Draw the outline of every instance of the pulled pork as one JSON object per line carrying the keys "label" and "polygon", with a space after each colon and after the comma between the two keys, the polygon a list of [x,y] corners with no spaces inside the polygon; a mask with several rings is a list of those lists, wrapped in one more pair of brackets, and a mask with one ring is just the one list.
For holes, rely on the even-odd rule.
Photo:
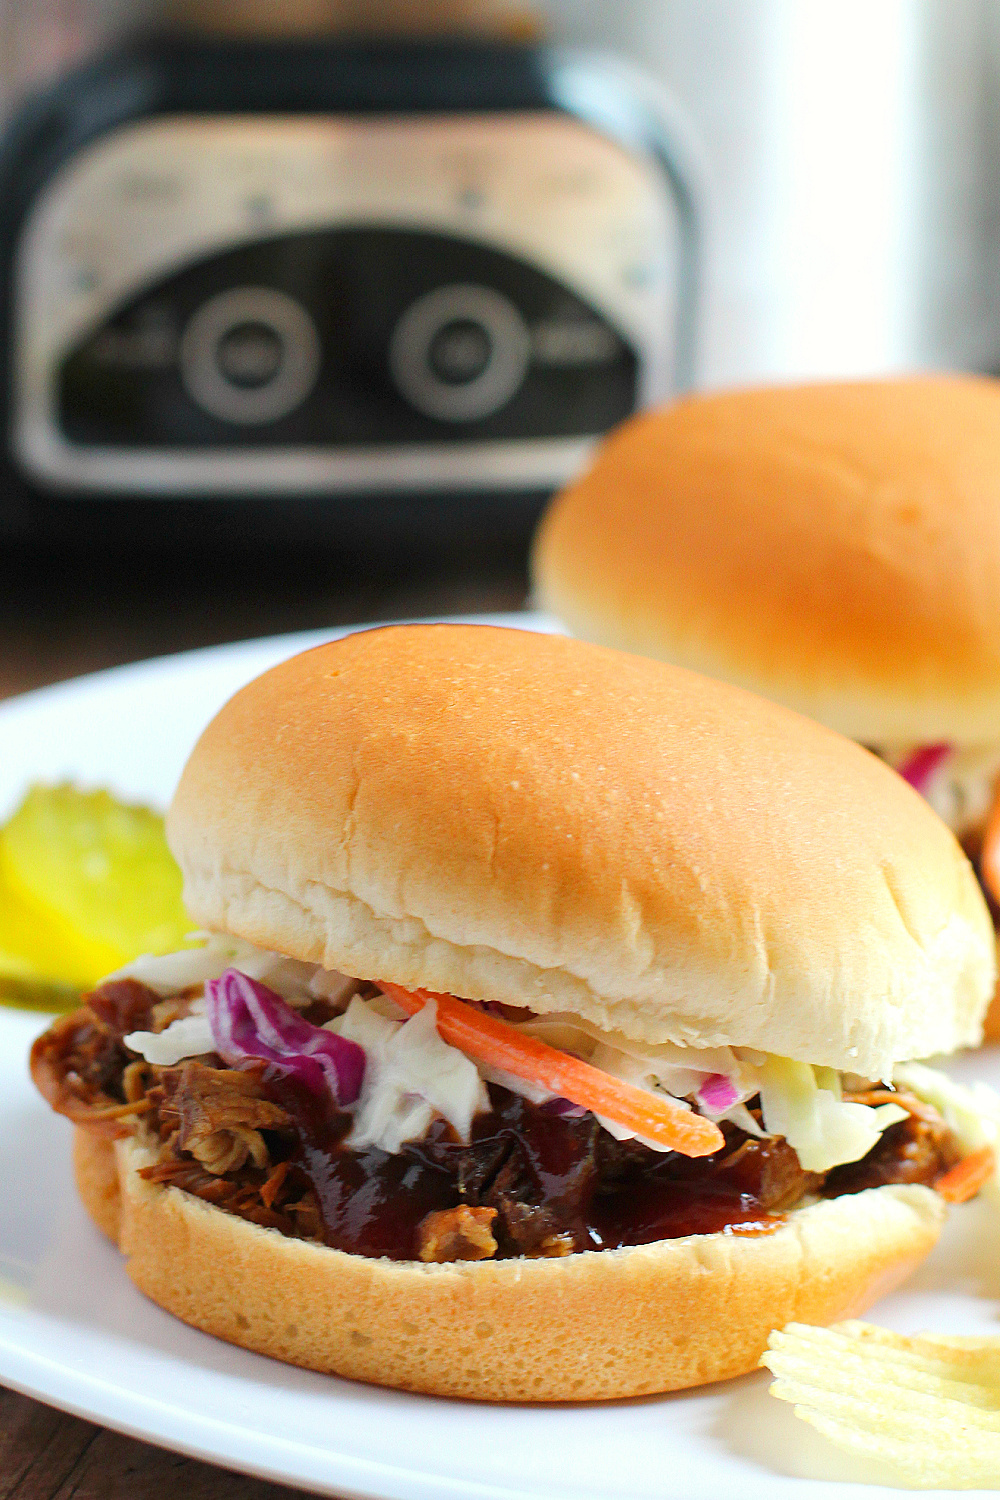
{"label": "pulled pork", "polygon": [[425,1262],[445,1263],[460,1260],[476,1261],[495,1257],[498,1247],[491,1231],[491,1226],[497,1215],[497,1209],[461,1205],[455,1208],[428,1213],[420,1222],[418,1229],[418,1258]]}
{"label": "pulled pork", "polygon": [[[765,1234],[777,1228],[786,1212],[811,1197],[840,1195],[891,1182],[935,1183],[961,1155],[950,1132],[932,1109],[900,1091],[880,1088],[856,1097],[860,1103],[897,1102],[910,1111],[908,1119],[891,1127],[865,1159],[821,1175],[803,1171],[795,1152],[780,1138],[759,1139],[724,1123],[724,1147],[713,1156],[693,1159],[613,1139],[592,1116],[555,1115],[500,1087],[490,1085],[491,1110],[475,1117],[471,1142],[462,1144],[443,1120],[392,1156],[374,1148],[355,1152],[344,1145],[352,1117],[264,1063],[231,1070],[214,1053],[171,1068],[150,1065],[123,1045],[132,1030],[159,1030],[187,1011],[186,999],[164,1001],[134,980],[107,982],[76,1013],[57,1021],[32,1049],[32,1076],[52,1106],[83,1126],[116,1134],[138,1130],[159,1149],[156,1162],[142,1173],[148,1180],[177,1188],[256,1224],[357,1254],[426,1262],[563,1255],[702,1233]],[[335,1013],[326,1001],[316,1001],[307,1016],[316,1025]]]}
{"label": "pulled pork", "polygon": [[157,1111],[161,1133],[166,1129],[179,1152],[191,1154],[211,1175],[220,1176],[239,1168],[250,1159],[261,1170],[269,1165],[269,1150],[260,1131],[288,1129],[293,1122],[287,1111],[261,1094],[259,1080],[252,1072],[213,1068],[197,1061],[187,1061],[178,1068],[161,1071],[158,1083],[148,1094]]}
{"label": "pulled pork", "polygon": [[170,1069],[154,1067],[125,1048],[123,1037],[136,1030],[160,1031],[188,1009],[185,1001],[164,1001],[137,980],[109,981],[91,995],[82,1009],[57,1021],[32,1047],[31,1076],[50,1105],[78,1125],[114,1136],[131,1134],[140,1123],[149,1137],[160,1142],[159,1161],[142,1172],[149,1180],[176,1187],[250,1221],[296,1238],[323,1239],[318,1201],[307,1179],[279,1157],[288,1153],[295,1134],[288,1111],[264,1095],[260,1070],[225,1069],[214,1055]]}
{"label": "pulled pork", "polygon": [[153,1070],[159,1076],[147,1095],[153,1107],[146,1129],[155,1128],[161,1141],[160,1161],[141,1172],[147,1180],[178,1188],[259,1225],[277,1229],[291,1237],[322,1239],[322,1227],[318,1203],[310,1185],[288,1159],[295,1142],[294,1122],[288,1111],[267,1097],[262,1080],[264,1067],[237,1071],[213,1066],[212,1061],[190,1060],[176,1068]]}
{"label": "pulled pork", "polygon": [[136,1058],[124,1045],[123,1037],[133,1031],[155,1029],[151,1017],[160,997],[139,982],[129,979],[108,982],[88,997],[84,1008],[60,1018],[33,1045],[30,1062],[33,1081],[52,1108],[75,1122],[116,1136],[130,1133],[136,1118],[150,1108],[144,1097],[129,1097],[125,1090],[125,1078]]}

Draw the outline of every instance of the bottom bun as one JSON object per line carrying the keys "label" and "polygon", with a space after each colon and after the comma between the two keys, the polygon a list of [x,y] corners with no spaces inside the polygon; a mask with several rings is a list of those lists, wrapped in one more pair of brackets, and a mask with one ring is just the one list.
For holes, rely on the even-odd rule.
{"label": "bottom bun", "polygon": [[[314,1370],[413,1391],[494,1401],[584,1401],[660,1393],[736,1376],[755,1368],[772,1330],[794,1320],[822,1324],[855,1316],[902,1281],[933,1248],[945,1218],[945,1204],[933,1190],[919,1186],[889,1186],[817,1203],[790,1214],[786,1224],[770,1235],[712,1234],[562,1258],[427,1264],[355,1256],[253,1225],[171,1187],[150,1184],[138,1175],[156,1154],[135,1140],[110,1141],[78,1131],[75,1158],[78,1189],[93,1219],[106,1234],[115,1229],[133,1281],[149,1298],[188,1323],[239,1346]],[[117,1167],[121,1211],[113,1206],[112,1163]]]}
{"label": "bottom bun", "polygon": [[117,1245],[120,1238],[121,1199],[118,1164],[113,1141],[96,1132],[75,1127],[73,1138],[73,1166],[77,1190],[89,1214],[101,1232]]}

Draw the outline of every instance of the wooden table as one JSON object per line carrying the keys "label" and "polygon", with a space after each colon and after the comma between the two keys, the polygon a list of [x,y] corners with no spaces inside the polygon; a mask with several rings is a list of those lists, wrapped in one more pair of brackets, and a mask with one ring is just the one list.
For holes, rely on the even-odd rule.
{"label": "wooden table", "polygon": [[[522,607],[527,583],[519,566],[502,562],[489,572],[468,573],[453,564],[448,571],[411,576],[401,567],[391,572],[357,563],[348,566],[320,556],[233,558],[194,565],[188,559],[131,563],[7,556],[0,560],[0,698],[109,666],[203,645],[364,620],[503,611]],[[287,1500],[295,1493],[286,1487],[247,1478],[130,1440],[0,1388],[0,1500],[251,1500]]]}

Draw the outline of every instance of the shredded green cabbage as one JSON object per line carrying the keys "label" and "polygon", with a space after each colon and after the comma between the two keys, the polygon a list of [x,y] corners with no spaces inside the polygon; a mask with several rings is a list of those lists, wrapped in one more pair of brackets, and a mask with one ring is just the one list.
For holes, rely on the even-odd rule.
{"label": "shredded green cabbage", "polygon": [[[838,1165],[860,1160],[872,1149],[886,1126],[906,1117],[906,1111],[892,1104],[873,1109],[867,1105],[842,1102],[839,1077],[835,1078],[836,1090],[820,1086],[816,1069],[807,1064],[776,1056],[767,1056],[759,1068],[760,1098],[765,1127],[770,1134],[783,1135],[795,1151],[806,1171],[825,1172]],[[822,1069],[825,1081],[831,1070]]]}

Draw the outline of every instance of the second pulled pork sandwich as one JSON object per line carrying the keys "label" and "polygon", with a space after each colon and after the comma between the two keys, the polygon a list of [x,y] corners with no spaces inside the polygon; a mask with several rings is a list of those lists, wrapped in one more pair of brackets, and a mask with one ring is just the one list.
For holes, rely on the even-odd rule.
{"label": "second pulled pork sandwich", "polygon": [[859,747],[785,709],[682,670],[563,638],[483,627],[415,626],[360,633],[287,661],[237,694],[205,731],[185,770],[167,822],[191,914],[208,932],[201,947],[130,965],[39,1039],[31,1060],[38,1087],[74,1123],[77,1184],[92,1217],[123,1249],[133,1281],[161,1306],[208,1332],[293,1363],[403,1388],[497,1400],[613,1398],[696,1385],[752,1369],[773,1327],[852,1316],[904,1277],[934,1246],[949,1202],[972,1196],[991,1173],[991,1150],[933,1106],[947,1089],[939,1074],[906,1061],[977,1042],[994,975],[993,928],[969,864],[952,835],[912,789]]}
{"label": "second pulled pork sandwich", "polygon": [[[979,873],[1000,934],[1000,381],[970,376],[924,376],[904,379],[749,389],[694,397],[629,420],[602,445],[591,468],[554,501],[535,538],[533,569],[539,601],[585,639],[667,660],[730,681],[809,715],[870,747],[927,798],[961,840]],[[987,1020],[987,1034],[1000,1039],[1000,992]]]}

